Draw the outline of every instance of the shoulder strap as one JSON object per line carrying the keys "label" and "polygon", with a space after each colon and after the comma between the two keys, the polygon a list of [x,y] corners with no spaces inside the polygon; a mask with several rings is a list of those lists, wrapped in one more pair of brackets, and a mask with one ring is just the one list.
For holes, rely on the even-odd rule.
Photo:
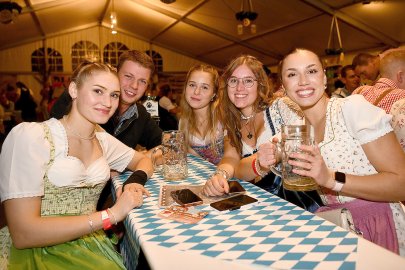
{"label": "shoulder strap", "polygon": [[270,109],[268,106],[265,111],[266,111],[266,117],[267,119],[269,124],[272,131],[272,135],[274,136],[276,132],[275,133],[275,129],[270,115]]}
{"label": "shoulder strap", "polygon": [[53,163],[55,158],[55,146],[53,140],[53,139],[49,126],[43,122],[41,124],[43,127],[45,134],[45,138],[50,144],[50,159],[47,165],[45,175],[47,175],[49,169]]}
{"label": "shoulder strap", "polygon": [[382,99],[388,94],[395,89],[388,89],[379,96],[378,97],[373,103],[373,105],[377,106]]}
{"label": "shoulder strap", "polygon": [[353,91],[357,94],[362,94],[363,90],[366,89],[367,85],[363,85],[361,86],[360,86]]}

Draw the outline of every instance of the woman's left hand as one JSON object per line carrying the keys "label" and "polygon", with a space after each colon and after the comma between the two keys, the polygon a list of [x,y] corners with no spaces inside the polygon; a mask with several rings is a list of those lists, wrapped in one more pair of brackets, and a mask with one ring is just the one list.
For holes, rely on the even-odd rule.
{"label": "woman's left hand", "polygon": [[313,178],[319,185],[332,189],[335,183],[332,175],[333,171],[329,170],[325,163],[318,146],[301,145],[299,148],[304,152],[300,153],[296,152],[290,154],[290,160],[287,162],[295,167],[292,171],[297,174],[304,176],[308,176]]}
{"label": "woman's left hand", "polygon": [[[130,190],[134,192],[140,192],[140,194],[145,195],[149,197],[150,195],[149,191],[143,186],[141,184],[135,183],[125,184],[125,190]],[[122,192],[122,188],[118,188],[116,192],[116,195],[118,199],[121,196]]]}

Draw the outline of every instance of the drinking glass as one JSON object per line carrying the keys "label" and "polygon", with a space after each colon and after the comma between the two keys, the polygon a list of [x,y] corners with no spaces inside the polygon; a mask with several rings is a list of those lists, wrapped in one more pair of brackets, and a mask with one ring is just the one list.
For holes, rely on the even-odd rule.
{"label": "drinking glass", "polygon": [[[172,130],[168,131],[164,131],[162,134],[162,144],[154,149],[152,152],[152,160],[155,170],[161,172],[163,176],[166,180],[181,180],[186,178],[188,174],[187,157],[187,150],[185,146],[185,136],[183,132],[176,130]],[[162,164],[159,168],[158,161],[158,151],[161,151],[161,160]]]}
{"label": "drinking glass", "polygon": [[317,183],[315,182],[313,178],[299,175],[292,172],[292,170],[296,167],[289,164],[290,156],[291,153],[303,153],[303,151],[299,149],[300,145],[314,145],[314,131],[312,126],[308,125],[286,125],[282,127],[281,136],[282,172],[283,184],[284,188],[288,190],[301,191],[305,191],[316,190],[318,187]]}

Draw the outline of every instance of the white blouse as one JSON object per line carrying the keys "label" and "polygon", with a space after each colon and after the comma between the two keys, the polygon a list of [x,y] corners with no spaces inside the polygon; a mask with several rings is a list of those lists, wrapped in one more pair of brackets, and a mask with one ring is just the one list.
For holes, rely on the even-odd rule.
{"label": "white blouse", "polygon": [[[45,138],[44,127],[39,123],[31,122],[33,123],[22,123],[13,128],[4,142],[0,158],[0,193],[1,201],[14,198],[31,197],[44,195],[44,186],[43,179],[48,162],[50,158],[50,142]],[[101,146],[103,154],[100,158],[96,160],[86,168],[80,159],[72,156],[68,156],[68,142],[66,132],[60,121],[53,118],[44,122],[50,129],[55,149],[55,160],[48,172],[48,177],[51,183],[58,187],[69,186],[73,187],[94,186],[102,182],[106,182],[110,176],[110,169],[116,170],[120,172],[124,170],[132,159],[134,154],[134,150],[128,147],[106,132],[96,132],[96,136]]]}
{"label": "white blouse", "polygon": [[[331,98],[328,104],[327,109],[325,133],[323,142],[319,143],[321,153],[328,168],[345,173],[355,175],[367,175],[376,174],[377,172],[367,157],[362,147],[362,145],[375,140],[393,131],[390,122],[392,116],[388,114],[382,109],[371,104],[361,95],[352,95],[346,98]],[[405,233],[404,229],[405,223],[405,214],[399,203],[390,203],[397,234],[401,256],[405,254]],[[324,188],[321,188],[320,195],[325,204],[344,203],[356,199]]]}

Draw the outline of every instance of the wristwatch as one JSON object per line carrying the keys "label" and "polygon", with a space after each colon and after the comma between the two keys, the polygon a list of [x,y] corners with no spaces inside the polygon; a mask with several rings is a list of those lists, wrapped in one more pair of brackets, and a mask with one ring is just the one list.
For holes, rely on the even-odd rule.
{"label": "wristwatch", "polygon": [[339,192],[341,191],[343,187],[346,182],[346,175],[344,173],[336,171],[334,174],[335,185],[334,186],[332,189],[334,191]]}

